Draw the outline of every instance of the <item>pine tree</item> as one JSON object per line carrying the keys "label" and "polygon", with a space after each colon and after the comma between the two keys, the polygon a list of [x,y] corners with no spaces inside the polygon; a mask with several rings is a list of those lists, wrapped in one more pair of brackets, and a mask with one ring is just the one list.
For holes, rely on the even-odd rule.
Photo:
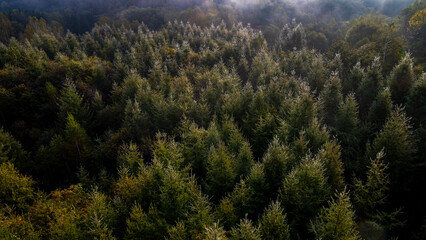
{"label": "pine tree", "polygon": [[223,227],[219,226],[218,223],[214,223],[211,227],[206,227],[205,230],[205,235],[204,240],[227,240],[226,233],[223,229]]}
{"label": "pine tree", "polygon": [[358,115],[358,106],[354,94],[349,94],[346,98],[344,104],[343,101],[339,107],[336,117],[336,129],[340,132],[353,135],[356,135],[359,122]]}
{"label": "pine tree", "polygon": [[413,122],[417,126],[426,125],[426,77],[424,73],[415,84],[407,98],[408,98],[406,108],[407,106],[407,114],[413,118]]}
{"label": "pine tree", "polygon": [[383,88],[378,94],[369,111],[367,119],[372,125],[372,127],[373,131],[381,129],[384,124],[386,120],[391,114],[393,104],[392,103],[390,89],[388,88]]}
{"label": "pine tree", "polygon": [[202,179],[206,177],[207,160],[209,152],[209,147],[206,142],[207,130],[200,128],[194,123],[186,125],[181,135],[182,141],[182,153],[184,157],[186,164],[190,164],[192,169],[195,176]]}
{"label": "pine tree", "polygon": [[389,164],[389,171],[392,185],[396,184],[400,186],[403,184],[403,177],[406,173],[407,169],[411,166],[416,149],[414,143],[412,130],[408,120],[403,110],[398,107],[387,120],[382,130],[377,135],[373,142],[370,150],[369,151],[369,156],[372,157],[384,149],[384,155],[383,159],[386,164]]}
{"label": "pine tree", "polygon": [[217,201],[228,192],[232,191],[234,185],[235,177],[235,173],[234,169],[235,163],[233,157],[229,155],[228,151],[223,144],[219,144],[217,148],[213,147],[211,148],[207,162],[206,184],[206,188],[208,195],[212,197],[214,201]]}
{"label": "pine tree", "polygon": [[339,106],[343,101],[343,97],[341,91],[341,84],[340,79],[337,72],[333,72],[320,95],[320,105],[319,109],[322,117],[327,126],[335,126],[335,118],[337,111],[336,105]]}
{"label": "pine tree", "polygon": [[390,89],[392,93],[392,99],[394,103],[398,104],[402,104],[406,102],[406,98],[415,81],[415,77],[413,69],[413,61],[408,54],[403,58],[402,58],[398,64],[394,68],[390,74],[389,79],[389,83]]}
{"label": "pine tree", "polygon": [[58,101],[59,107],[58,117],[60,124],[64,124],[62,126],[67,122],[68,115],[70,114],[74,116],[76,120],[86,127],[89,120],[89,112],[87,106],[83,102],[83,98],[79,94],[76,89],[75,85],[69,79],[65,84],[64,89],[61,91],[60,96]]}
{"label": "pine tree", "polygon": [[317,239],[330,240],[355,240],[360,239],[355,220],[354,221],[355,214],[352,208],[349,197],[346,191],[343,191],[335,196],[334,200],[329,202],[329,207],[322,210],[318,217],[314,222],[312,226],[313,231]]}
{"label": "pine tree", "polygon": [[249,219],[245,218],[240,220],[240,222],[237,227],[232,229],[230,233],[230,240],[261,240],[259,229],[255,226],[253,226],[253,224]]}
{"label": "pine tree", "polygon": [[138,148],[137,145],[133,143],[128,143],[130,144],[125,144],[120,147],[117,158],[117,163],[118,167],[124,167],[128,169],[132,174],[136,174],[140,168],[143,164],[143,157]]}
{"label": "pine tree", "polygon": [[236,157],[236,173],[237,173],[236,177],[238,178],[247,176],[254,165],[255,164],[253,154],[251,150],[251,148],[248,142],[244,141],[240,146],[238,153]]}
{"label": "pine tree", "polygon": [[285,209],[287,211],[290,222],[294,227],[293,229],[296,236],[298,234],[304,235],[306,232],[306,223],[319,212],[321,207],[325,202],[329,195],[329,188],[328,190],[325,174],[325,170],[321,162],[318,158],[313,159],[309,154],[304,161],[300,165],[293,169],[283,182],[282,188],[279,196]]}
{"label": "pine tree", "polygon": [[214,218],[212,210],[212,206],[207,197],[200,194],[194,202],[190,203],[189,210],[186,212],[185,217],[186,218],[185,223],[186,229],[187,227],[188,235],[193,239],[201,239],[203,235],[205,226],[211,226],[214,222]]}
{"label": "pine tree", "polygon": [[271,197],[274,197],[276,192],[280,187],[285,176],[290,171],[293,166],[293,162],[291,162],[291,158],[289,156],[287,148],[281,144],[277,138],[273,138],[275,139],[270,143],[269,147],[262,160],[265,179],[267,184],[269,187],[269,192]]}
{"label": "pine tree", "polygon": [[342,90],[344,94],[347,94],[351,92],[358,92],[358,89],[363,79],[364,79],[365,73],[364,69],[361,67],[361,63],[358,61],[355,66],[351,70],[348,78],[342,82]]}
{"label": "pine tree", "polygon": [[278,201],[273,201],[265,211],[259,223],[259,228],[262,239],[267,240],[290,240],[290,228],[287,219],[286,215],[281,207],[281,203]]}
{"label": "pine tree", "polygon": [[359,179],[355,179],[354,183],[355,187],[353,195],[354,203],[355,208],[358,215],[362,218],[370,218],[377,214],[379,209],[385,202],[387,197],[387,193],[389,186],[389,176],[387,172],[387,166],[383,162],[384,153],[381,150],[377,155],[375,159],[371,159],[370,165],[368,167],[367,178],[365,182],[364,182]]}
{"label": "pine tree", "polygon": [[174,168],[176,170],[180,170],[183,168],[184,162],[183,154],[182,154],[180,146],[172,139],[168,139],[166,134],[160,134],[158,133],[156,137],[157,139],[154,150],[153,151],[154,158],[158,161],[160,161],[165,167],[170,166]]}
{"label": "pine tree", "polygon": [[365,116],[368,112],[371,106],[379,91],[383,88],[384,84],[382,73],[382,69],[380,60],[377,56],[372,63],[368,68],[366,74],[361,83],[357,96],[359,100],[360,116]]}
{"label": "pine tree", "polygon": [[292,101],[291,101],[288,112],[285,115],[285,121],[282,122],[278,130],[278,135],[282,141],[290,143],[296,138],[297,138],[300,131],[307,128],[313,124],[317,111],[315,102],[312,96],[307,92],[303,92],[302,94]]}
{"label": "pine tree", "polygon": [[164,218],[162,213],[155,207],[151,206],[147,214],[142,210],[140,206],[135,205],[132,209],[129,217],[126,222],[127,224],[126,234],[124,238],[129,240],[136,239],[145,239],[149,240],[162,239],[164,235],[167,231],[167,224]]}
{"label": "pine tree", "polygon": [[326,143],[322,149],[318,152],[318,157],[324,166],[325,170],[325,175],[327,178],[327,182],[330,187],[332,191],[342,191],[345,185],[344,181],[343,172],[344,172],[343,165],[341,158],[340,145],[335,142],[336,141],[332,141]]}
{"label": "pine tree", "polygon": [[247,177],[245,181],[246,181],[247,186],[252,194],[250,201],[251,203],[251,207],[250,211],[251,211],[254,218],[258,217],[262,212],[267,205],[269,201],[268,195],[268,191],[269,187],[266,181],[265,173],[263,168],[263,164],[257,162],[252,168],[250,173]]}

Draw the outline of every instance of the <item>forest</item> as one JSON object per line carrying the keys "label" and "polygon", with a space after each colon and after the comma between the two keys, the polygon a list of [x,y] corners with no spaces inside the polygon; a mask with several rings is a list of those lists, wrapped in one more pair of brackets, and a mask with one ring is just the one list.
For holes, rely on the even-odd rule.
{"label": "forest", "polygon": [[142,239],[151,240],[367,240],[426,239],[426,64],[426,0],[68,0],[2,0],[0,4],[0,240],[122,240]]}

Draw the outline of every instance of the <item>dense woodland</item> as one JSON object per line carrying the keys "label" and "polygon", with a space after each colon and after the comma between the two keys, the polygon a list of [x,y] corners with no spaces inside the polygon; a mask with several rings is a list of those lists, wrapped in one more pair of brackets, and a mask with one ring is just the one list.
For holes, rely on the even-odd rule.
{"label": "dense woodland", "polygon": [[380,9],[371,1],[303,1],[309,8],[302,11],[289,1],[250,1],[241,7],[242,1],[165,1],[46,1],[2,1],[0,9],[0,239],[122,239],[291,240],[312,239],[333,240],[426,239],[426,73],[426,1],[406,2],[390,1]]}

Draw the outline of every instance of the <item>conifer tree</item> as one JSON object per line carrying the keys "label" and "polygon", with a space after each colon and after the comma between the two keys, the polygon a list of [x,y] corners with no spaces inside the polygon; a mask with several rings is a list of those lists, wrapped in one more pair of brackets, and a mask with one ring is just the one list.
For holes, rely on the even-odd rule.
{"label": "conifer tree", "polygon": [[320,112],[323,119],[325,123],[329,126],[335,126],[335,118],[337,111],[336,105],[338,106],[343,102],[343,97],[341,91],[341,84],[340,79],[337,72],[333,72],[320,95]]}
{"label": "conifer tree", "polygon": [[347,192],[343,190],[343,192],[336,194],[335,199],[329,202],[329,206],[323,209],[317,218],[312,225],[313,231],[317,239],[332,240],[355,240],[360,239],[356,224],[354,219],[355,215]]}
{"label": "conifer tree", "polygon": [[356,135],[357,130],[359,122],[358,115],[358,107],[355,96],[354,94],[349,94],[346,98],[344,104],[343,101],[339,107],[336,117],[336,129],[341,132],[347,134]]}
{"label": "conifer tree", "polygon": [[240,222],[237,227],[232,229],[230,233],[230,240],[261,240],[259,229],[255,226],[253,226],[253,222],[246,218],[240,220]]}
{"label": "conifer tree", "polygon": [[344,170],[343,165],[341,158],[341,148],[339,144],[334,141],[331,141],[326,143],[322,149],[318,152],[318,157],[324,166],[325,170],[325,175],[327,178],[327,182],[330,187],[332,191],[342,191],[345,185],[343,175]]}
{"label": "conifer tree", "polygon": [[140,206],[136,205],[131,209],[130,217],[126,220],[127,225],[126,234],[124,238],[129,240],[136,239],[145,239],[150,240],[161,239],[167,231],[167,224],[162,214],[156,207],[152,206],[149,209],[148,213],[145,213]]}
{"label": "conifer tree", "polygon": [[0,128],[0,163],[4,163],[4,162],[8,161],[12,162],[15,166],[19,168],[23,167],[28,164],[26,162],[28,158],[28,154],[23,148],[20,142],[15,139],[11,134],[7,132],[2,128]]}
{"label": "conifer tree", "polygon": [[265,179],[268,186],[271,197],[273,197],[282,184],[282,182],[287,173],[290,171],[294,164],[289,156],[287,148],[281,144],[277,138],[273,138],[275,139],[270,143],[269,147],[262,160]]}
{"label": "conifer tree", "polygon": [[342,82],[342,90],[344,94],[347,94],[351,92],[358,92],[358,89],[361,83],[364,78],[365,72],[363,68],[361,67],[361,63],[358,61],[355,66],[351,69],[349,76],[349,77]]}
{"label": "conifer tree", "polygon": [[211,226],[214,222],[214,218],[212,210],[212,206],[207,197],[200,194],[195,201],[191,202],[188,210],[185,215],[186,220],[185,221],[185,225],[187,229],[189,236],[193,239],[199,239],[203,237],[204,231],[205,226]]}
{"label": "conifer tree", "polygon": [[195,176],[203,179],[206,176],[207,160],[209,152],[209,147],[206,142],[207,130],[200,128],[194,123],[186,125],[181,135],[182,141],[182,153],[184,157],[186,164],[190,165],[192,169]]}
{"label": "conifer tree", "polygon": [[360,116],[363,116],[367,114],[373,102],[377,95],[380,90],[384,86],[384,82],[382,74],[382,69],[380,60],[377,56],[372,63],[368,68],[364,77],[361,83],[357,96],[359,100]]}
{"label": "conifer tree", "polygon": [[387,118],[391,115],[392,109],[393,104],[392,103],[390,89],[388,88],[383,88],[378,94],[369,111],[367,119],[373,126],[372,125],[373,130],[378,130],[383,126],[386,121]]}
{"label": "conifer tree", "polygon": [[273,201],[265,211],[259,223],[259,228],[261,236],[261,239],[268,240],[290,240],[290,228],[287,219],[286,215],[283,210],[279,201]]}
{"label": "conifer tree", "polygon": [[167,166],[165,167],[170,166],[174,168],[176,170],[181,170],[183,167],[184,162],[183,155],[181,152],[181,149],[178,144],[172,139],[168,139],[166,134],[157,134],[156,138],[157,138],[155,149],[153,151],[154,158],[162,163],[162,165]]}
{"label": "conifer tree", "polygon": [[389,84],[392,95],[392,99],[394,103],[398,104],[402,104],[406,102],[406,98],[410,90],[414,83],[415,79],[413,68],[413,62],[410,56],[408,54],[402,58],[398,64],[394,68],[390,74],[389,79]]}
{"label": "conifer tree", "polygon": [[424,73],[415,84],[407,98],[408,98],[406,108],[407,106],[407,114],[413,118],[413,122],[416,126],[425,125],[426,121],[426,77]]}
{"label": "conifer tree", "polygon": [[60,123],[61,124],[65,125],[69,114],[73,115],[77,121],[81,123],[81,124],[86,127],[89,120],[89,112],[86,106],[83,102],[83,98],[79,94],[76,89],[75,85],[69,79],[65,84],[64,88],[61,92],[58,102],[59,106],[58,118]]}
{"label": "conifer tree", "polygon": [[235,163],[233,157],[229,155],[228,151],[223,144],[219,144],[218,148],[211,147],[207,162],[206,184],[206,188],[208,195],[212,197],[214,201],[218,201],[222,196],[228,192],[232,191],[234,185],[235,177],[235,173],[234,169]]}
{"label": "conifer tree", "polygon": [[387,120],[382,130],[377,135],[373,142],[370,150],[369,151],[369,156],[372,157],[383,149],[384,149],[384,155],[383,159],[386,164],[389,164],[389,170],[391,182],[391,186],[397,185],[401,186],[403,177],[406,173],[407,169],[411,166],[416,149],[413,138],[411,127],[403,109],[397,108]]}
{"label": "conifer tree", "polygon": [[381,150],[373,160],[372,158],[369,167],[368,165],[367,178],[365,182],[359,179],[355,179],[354,183],[355,187],[353,195],[355,209],[359,217],[364,218],[371,218],[378,213],[378,209],[385,203],[387,197],[387,193],[389,186],[389,176],[387,172],[387,166],[383,162],[384,152]]}
{"label": "conifer tree", "polygon": [[205,228],[205,235],[204,240],[227,240],[226,233],[223,229],[223,227],[219,226],[218,223],[214,223],[212,226],[208,227]]}
{"label": "conifer tree", "polygon": [[321,162],[318,158],[313,158],[308,155],[304,161],[300,165],[293,169],[283,182],[282,188],[279,195],[283,205],[287,212],[291,225],[294,226],[293,230],[296,235],[299,234],[304,235],[306,232],[306,223],[318,213],[321,207],[325,202],[329,195],[329,190],[326,183],[325,170]]}
{"label": "conifer tree", "polygon": [[124,167],[128,169],[132,174],[136,174],[142,165],[143,163],[143,157],[138,148],[136,144],[132,143],[128,143],[130,144],[125,144],[120,147],[117,158],[117,163],[118,167]]}
{"label": "conifer tree", "polygon": [[247,176],[254,165],[255,164],[253,154],[251,150],[250,146],[248,142],[244,141],[240,146],[238,153],[236,157],[236,173],[237,173],[236,177],[243,177]]}
{"label": "conifer tree", "polygon": [[250,201],[251,201],[251,205],[252,209],[250,209],[254,217],[259,216],[267,205],[269,200],[268,195],[269,195],[268,191],[269,187],[266,181],[265,172],[263,168],[263,164],[257,162],[252,168],[250,173],[247,177],[245,181],[246,181],[247,186],[252,194]]}

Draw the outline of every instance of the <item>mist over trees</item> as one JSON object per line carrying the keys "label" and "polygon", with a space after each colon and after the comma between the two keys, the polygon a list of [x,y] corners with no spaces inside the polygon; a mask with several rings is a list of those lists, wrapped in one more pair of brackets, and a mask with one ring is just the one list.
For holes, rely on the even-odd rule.
{"label": "mist over trees", "polygon": [[331,0],[306,1],[243,0],[69,1],[39,0],[5,1],[0,2],[0,239],[254,239],[258,240],[289,239],[426,239],[426,212],[424,192],[426,165],[426,58],[426,1],[367,1]]}

